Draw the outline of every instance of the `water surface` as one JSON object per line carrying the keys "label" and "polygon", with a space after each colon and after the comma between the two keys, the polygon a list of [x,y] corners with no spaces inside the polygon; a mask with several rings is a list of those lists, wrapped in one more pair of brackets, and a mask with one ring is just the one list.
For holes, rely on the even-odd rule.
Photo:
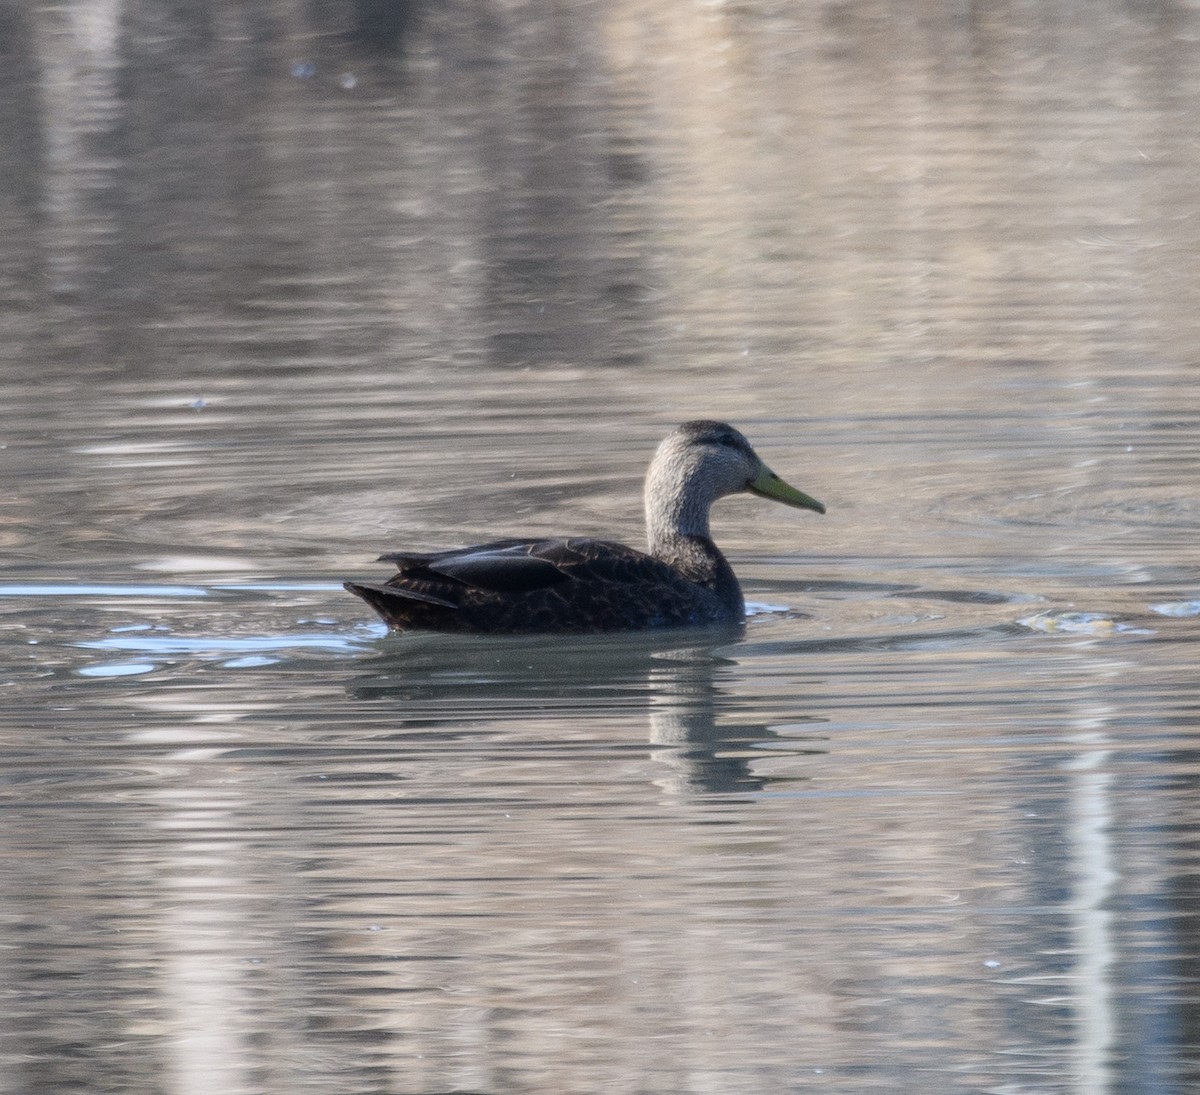
{"label": "water surface", "polygon": [[[1198,159],[1200,13],[1187,4],[1009,4],[983,11],[936,3],[427,5],[397,39],[369,22],[371,5],[62,1],[3,14],[0,455],[7,489],[0,507],[0,965],[5,1002],[0,1089],[15,1092],[434,1093],[1185,1092],[1200,1084],[1197,693]],[[387,636],[340,580],[383,576],[376,554],[526,532],[641,539],[640,480],[656,441],[676,422],[701,415],[735,421],[779,473],[828,504],[826,518],[740,498],[720,503],[713,523],[752,604],[745,632],[542,640]]]}

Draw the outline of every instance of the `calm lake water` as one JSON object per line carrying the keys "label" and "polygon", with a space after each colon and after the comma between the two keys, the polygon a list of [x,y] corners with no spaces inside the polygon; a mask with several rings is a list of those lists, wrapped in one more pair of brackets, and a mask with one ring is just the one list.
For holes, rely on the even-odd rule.
{"label": "calm lake water", "polygon": [[[0,469],[0,994],[0,1090],[6,1094],[759,1095],[781,1092],[1185,1093],[1200,1090],[1200,193],[1200,5],[1188,2],[1037,2],[447,3],[388,28],[386,2],[58,0],[0,6]],[[739,497],[718,504],[713,525],[752,602],[746,632],[574,640],[390,637],[340,581],[383,577],[380,551],[451,546],[505,534],[596,534],[641,543],[640,482],[652,449],[672,424],[696,416],[734,421],[780,474],[828,504],[825,518]]]}

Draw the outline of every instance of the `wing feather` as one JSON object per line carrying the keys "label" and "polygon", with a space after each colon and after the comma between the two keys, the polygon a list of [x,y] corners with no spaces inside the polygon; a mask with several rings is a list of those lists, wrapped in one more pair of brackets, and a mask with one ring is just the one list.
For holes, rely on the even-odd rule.
{"label": "wing feather", "polygon": [[460,631],[540,632],[633,629],[708,622],[722,618],[725,609],[712,592],[693,582],[665,562],[619,543],[583,538],[531,540],[503,540],[477,546],[434,553],[394,552],[380,558],[395,563],[399,570],[384,585],[351,583],[348,587],[369,603],[393,626]]}

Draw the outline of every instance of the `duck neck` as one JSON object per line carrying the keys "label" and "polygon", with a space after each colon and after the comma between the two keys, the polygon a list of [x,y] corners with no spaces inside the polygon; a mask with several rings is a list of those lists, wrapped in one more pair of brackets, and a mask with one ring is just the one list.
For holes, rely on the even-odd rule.
{"label": "duck neck", "polygon": [[713,541],[710,534],[707,507],[687,506],[685,498],[672,498],[667,505],[647,506],[647,527],[650,554],[678,571],[689,580],[710,590],[721,598],[733,612],[740,613],[744,607],[741,591],[731,566]]}
{"label": "duck neck", "polygon": [[744,613],[744,599],[737,579],[728,561],[709,537],[676,533],[651,543],[651,552],[656,558],[670,566],[690,581],[708,590],[718,598],[725,612],[732,618],[740,618]]}
{"label": "duck neck", "polygon": [[678,552],[686,542],[701,541],[711,545],[708,507],[695,504],[685,492],[664,493],[652,491],[647,493],[646,506],[646,520],[650,554],[665,561],[671,561],[671,556]]}

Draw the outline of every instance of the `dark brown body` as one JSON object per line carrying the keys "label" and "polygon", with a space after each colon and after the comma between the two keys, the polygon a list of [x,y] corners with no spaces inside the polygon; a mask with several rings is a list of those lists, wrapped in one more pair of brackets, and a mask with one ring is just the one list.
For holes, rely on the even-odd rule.
{"label": "dark brown body", "polygon": [[443,553],[385,555],[380,560],[397,563],[398,573],[382,584],[347,582],[344,587],[364,600],[395,630],[427,630],[457,632],[542,633],[622,631],[741,622],[744,615],[742,596],[727,562],[712,548],[715,558],[705,558],[708,582],[689,581],[675,566],[618,543],[579,538],[566,540],[504,541]]}

